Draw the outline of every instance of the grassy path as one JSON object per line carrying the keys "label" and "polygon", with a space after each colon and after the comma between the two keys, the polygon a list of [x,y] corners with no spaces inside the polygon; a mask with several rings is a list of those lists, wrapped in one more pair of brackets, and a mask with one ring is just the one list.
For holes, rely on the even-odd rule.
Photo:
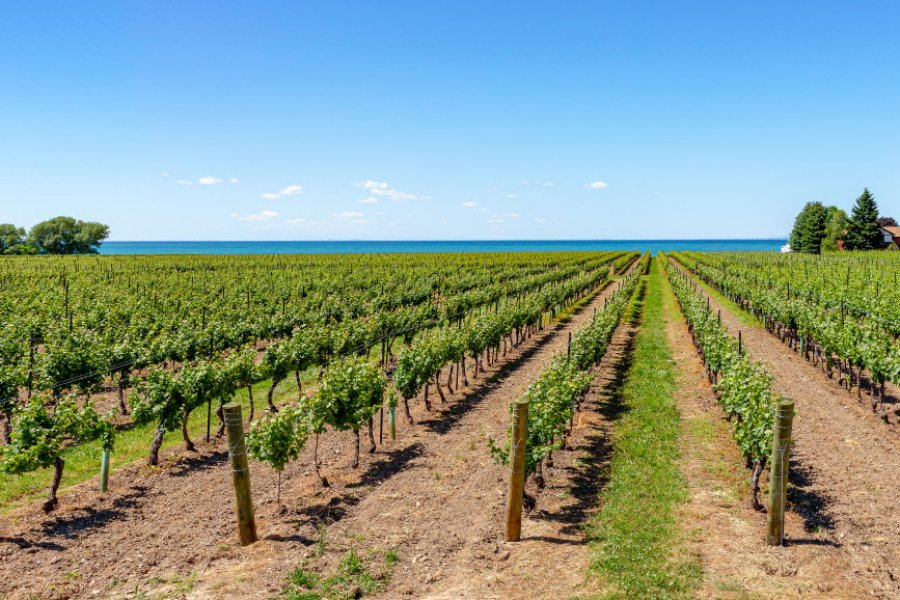
{"label": "grassy path", "polygon": [[700,577],[700,563],[685,550],[683,534],[678,522],[679,507],[686,500],[686,482],[678,466],[681,423],[674,396],[675,385],[674,364],[666,335],[666,315],[677,309],[671,296],[663,294],[664,273],[659,262],[653,259],[649,276],[645,277],[646,291],[641,327],[635,342],[632,362],[618,400],[622,405],[623,414],[616,425],[614,435],[615,452],[610,465],[609,484],[602,496],[601,509],[589,527],[589,538],[593,553],[592,569],[614,589],[603,598],[685,598],[690,596]]}

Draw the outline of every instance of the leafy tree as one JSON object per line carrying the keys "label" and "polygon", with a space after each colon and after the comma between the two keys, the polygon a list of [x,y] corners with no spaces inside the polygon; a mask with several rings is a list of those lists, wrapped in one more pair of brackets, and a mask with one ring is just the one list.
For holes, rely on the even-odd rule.
{"label": "leafy tree", "polygon": [[37,224],[29,231],[28,240],[41,254],[96,254],[100,245],[109,236],[109,227],[100,223],[79,221],[71,217],[60,216]]}
{"label": "leafy tree", "polygon": [[849,223],[846,212],[836,207],[831,206],[827,208],[828,214],[825,230],[825,235],[821,245],[821,252],[833,252],[838,250],[838,241],[843,239]]}
{"label": "leafy tree", "polygon": [[877,222],[878,216],[878,208],[874,198],[870,191],[866,188],[856,202],[852,210],[849,222],[845,245],[848,250],[869,250],[881,248],[882,243],[882,234]]}
{"label": "leafy tree", "polygon": [[877,224],[881,227],[889,227],[893,226],[894,227],[898,226],[897,222],[894,218],[890,217],[882,217],[877,218]]}
{"label": "leafy tree", "polygon": [[796,218],[790,238],[791,249],[796,252],[818,254],[821,249],[822,241],[825,236],[825,228],[828,216],[827,209],[819,202],[811,202],[806,204]]}
{"label": "leafy tree", "polygon": [[26,236],[25,228],[18,228],[11,224],[0,224],[0,254],[28,254],[28,247],[25,240]]}
{"label": "leafy tree", "polygon": [[103,449],[112,450],[114,440],[114,429],[111,423],[99,415],[89,401],[80,407],[75,397],[67,397],[61,400],[52,408],[45,404],[46,399],[36,396],[16,414],[11,444],[0,447],[0,471],[17,474],[54,466],[55,472],[48,499],[43,505],[43,510],[49,513],[58,507],[57,493],[64,469],[63,451],[68,445],[79,444],[101,438]]}

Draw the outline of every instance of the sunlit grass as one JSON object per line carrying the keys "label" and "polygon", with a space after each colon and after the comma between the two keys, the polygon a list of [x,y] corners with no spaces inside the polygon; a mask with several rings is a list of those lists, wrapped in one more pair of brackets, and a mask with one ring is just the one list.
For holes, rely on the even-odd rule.
{"label": "sunlit grass", "polygon": [[[0,473],[0,514],[47,495],[53,476],[53,468],[46,468],[16,475]],[[114,472],[122,467],[147,459],[156,423],[128,426],[119,431],[115,440],[115,447],[110,460],[110,486],[114,487]],[[67,488],[99,476],[102,449],[98,441],[67,449],[64,453],[65,467],[59,494],[63,497]],[[193,410],[189,423],[189,435],[195,443],[205,439],[206,427],[206,406]],[[297,389],[293,376],[278,384],[273,400],[278,405],[297,398]],[[266,393],[271,383],[271,379],[254,384],[253,389],[255,408],[255,418],[262,417],[266,408]],[[163,450],[184,444],[180,430],[165,433]],[[301,379],[304,386],[314,383],[318,373],[317,367],[303,373]],[[245,389],[235,393],[234,401],[239,402],[245,407],[245,418],[248,413],[249,403]],[[211,429],[214,437],[218,422],[213,412]]]}
{"label": "sunlit grass", "polygon": [[600,575],[610,588],[603,598],[612,599],[688,598],[700,579],[700,564],[695,558],[683,555],[681,531],[677,521],[677,508],[687,497],[686,482],[678,467],[678,440],[681,424],[673,393],[675,386],[673,358],[666,339],[664,311],[675,310],[671,294],[664,301],[660,266],[655,260],[648,277],[643,307],[642,325],[635,342],[632,361],[619,399],[625,409],[615,426],[613,457],[610,464],[609,483],[602,495],[600,511],[589,526],[589,542],[593,553],[591,570]]}

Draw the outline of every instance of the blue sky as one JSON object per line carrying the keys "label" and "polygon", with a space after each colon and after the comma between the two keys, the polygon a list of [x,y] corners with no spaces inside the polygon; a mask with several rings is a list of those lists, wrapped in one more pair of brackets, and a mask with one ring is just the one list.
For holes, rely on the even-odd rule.
{"label": "blue sky", "polygon": [[784,236],[804,201],[818,200],[848,208],[865,185],[873,191],[884,213],[900,217],[900,2],[894,2],[412,2],[227,2],[223,1],[3,2],[0,14],[0,221],[27,226],[60,213],[110,223],[114,240],[747,238]]}

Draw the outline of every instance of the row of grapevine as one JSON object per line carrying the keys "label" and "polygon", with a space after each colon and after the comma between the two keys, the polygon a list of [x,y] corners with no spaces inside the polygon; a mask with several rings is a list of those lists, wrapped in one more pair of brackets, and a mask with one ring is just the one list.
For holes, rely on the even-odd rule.
{"label": "row of grapevine", "polygon": [[[187,357],[180,364],[151,366],[132,373],[134,365],[115,365],[121,402],[124,387],[134,382],[137,391],[129,397],[135,423],[156,423],[156,433],[151,443],[150,464],[156,464],[164,434],[181,428],[186,448],[194,448],[185,426],[192,412],[204,404],[217,404],[221,416],[221,406],[240,389],[247,389],[253,414],[252,383],[271,378],[268,401],[273,413],[272,390],[293,371],[299,388],[299,373],[311,365],[320,365],[324,369],[322,385],[310,398],[336,408],[342,405],[329,394],[344,371],[367,374],[367,368],[345,367],[359,363],[352,357],[365,357],[381,331],[383,362],[387,362],[391,341],[400,335],[408,345],[418,339],[415,335],[423,331],[426,338],[440,331],[484,332],[484,323],[496,321],[499,314],[506,314],[514,307],[532,307],[537,297],[543,310],[554,310],[607,278],[611,261],[616,269],[622,269],[634,256],[618,253],[596,255],[574,267],[555,269],[518,280],[509,280],[505,286],[486,286],[481,296],[492,310],[488,310],[470,296],[468,316],[455,314],[445,320],[434,315],[434,297],[420,311],[422,318],[402,323],[402,331],[385,331],[384,313],[394,314],[404,309],[390,310],[366,318],[293,329],[287,337],[269,343],[261,362],[257,358],[257,343],[221,352],[209,351],[207,358]],[[0,447],[0,470],[17,473],[54,464],[61,475],[65,447],[86,442],[99,437],[93,429],[69,427],[70,414],[77,414],[83,423],[100,419],[90,403],[90,395],[105,378],[102,359],[86,360],[82,357],[102,354],[102,346],[86,336],[75,341],[83,332],[77,329],[69,335],[71,352],[60,352],[57,347],[42,349],[45,357],[60,357],[50,362],[81,376],[69,378],[83,397],[79,403],[65,386],[52,386],[53,394],[48,401],[43,393],[36,393],[28,407],[43,406],[46,424],[36,424],[25,415],[15,417],[15,427],[7,445]],[[309,398],[302,398],[276,421],[274,427],[287,425],[301,413],[308,417],[316,434],[326,426],[343,429],[352,420],[358,434],[358,418],[347,420],[339,407],[332,413],[321,407],[313,413],[303,409]],[[24,405],[18,385],[10,382],[2,409],[8,420]],[[113,430],[106,419],[103,444],[111,448]],[[50,509],[54,508],[59,476],[52,485]],[[28,455],[40,451],[46,456],[39,461],[26,459]],[[15,365],[2,364],[2,368],[15,372]],[[485,348],[469,344],[476,354]],[[376,406],[382,406],[381,393]],[[46,437],[56,436],[51,444]],[[480,336],[468,333],[474,339]]]}
{"label": "row of grapevine", "polygon": [[[763,320],[768,330],[832,377],[836,367],[838,379],[849,389],[856,383],[858,397],[862,395],[863,382],[868,374],[871,409],[886,420],[887,414],[883,404],[885,382],[889,381],[900,384],[900,345],[894,325],[900,303],[889,307],[882,305],[884,298],[870,297],[868,287],[854,287],[846,269],[811,273],[808,277],[803,277],[800,270],[766,268],[767,263],[755,258],[723,257],[690,253],[674,255],[681,263],[738,304]],[[877,315],[859,308],[863,305],[877,308]],[[838,300],[835,289],[842,289],[847,293]],[[864,258],[853,258],[857,263],[864,262]]]}
{"label": "row of grapevine", "polygon": [[[645,254],[636,269],[626,276],[619,288],[611,295],[603,309],[595,314],[591,321],[574,334],[567,352],[556,355],[526,391],[523,398],[529,402],[527,425],[525,436],[525,476],[533,475],[538,486],[543,487],[543,465],[551,456],[553,450],[562,448],[574,415],[581,399],[593,379],[592,370],[601,360],[626,309],[642,282],[641,276],[649,265],[650,255]],[[511,428],[504,443],[489,439],[489,448],[494,459],[504,465],[509,461],[512,430]]]}
{"label": "row of grapevine", "polygon": [[733,435],[749,467],[753,469],[751,492],[751,500],[755,508],[761,508],[758,498],[759,481],[771,451],[775,408],[781,398],[772,388],[773,377],[761,363],[755,362],[742,349],[738,339],[731,335],[718,317],[710,308],[707,300],[692,280],[666,257],[661,257],[678,301],[685,317],[693,340],[705,364],[708,379],[714,384],[714,392],[733,425]]}
{"label": "row of grapevine", "polygon": [[[127,385],[129,373],[153,364],[185,362],[250,343],[265,342],[290,336],[297,329],[335,326],[350,344],[358,345],[392,331],[410,329],[411,325],[453,318],[480,307],[570,278],[583,271],[599,268],[620,254],[593,255],[537,272],[516,273],[515,267],[501,267],[482,276],[481,286],[470,290],[471,278],[466,279],[466,286],[450,285],[414,295],[405,294],[402,302],[387,299],[398,294],[353,295],[345,292],[356,288],[355,281],[329,279],[318,282],[320,294],[311,295],[304,286],[299,298],[275,308],[271,303],[258,301],[247,310],[235,311],[216,306],[214,301],[186,310],[171,306],[171,299],[194,294],[174,286],[180,281],[175,276],[155,290],[165,292],[170,304],[143,311],[142,297],[81,298],[81,303],[69,298],[72,275],[66,275],[64,311],[69,317],[60,321],[54,302],[54,289],[46,290],[46,279],[57,279],[51,271],[36,283],[37,277],[18,279],[0,276],[5,283],[0,299],[0,313],[5,321],[0,333],[0,381],[18,388],[90,391],[105,382],[105,373],[112,372],[119,383]],[[84,317],[72,322],[72,314],[78,310]],[[32,288],[25,289],[24,282],[31,282]],[[45,302],[34,302],[43,295]]]}
{"label": "row of grapevine", "polygon": [[[280,474],[289,462],[297,458],[312,434],[317,438],[329,426],[338,431],[352,430],[355,438],[354,468],[359,464],[360,430],[367,422],[369,427],[370,452],[375,448],[371,417],[383,406],[385,393],[392,405],[399,395],[403,400],[409,422],[413,422],[408,402],[420,394],[423,387],[433,384],[442,397],[440,373],[449,364],[466,378],[465,357],[470,357],[476,366],[472,376],[477,377],[480,360],[496,359],[502,341],[514,349],[530,333],[536,331],[547,312],[560,309],[581,299],[607,281],[608,272],[587,274],[545,292],[535,294],[496,311],[431,330],[401,350],[389,382],[373,364],[355,360],[346,360],[327,367],[321,385],[308,396],[301,396],[298,402],[279,412],[270,414],[253,424],[247,435],[249,451],[259,460],[267,463],[279,473],[279,487],[277,496],[280,500]],[[613,269],[624,269],[633,259],[617,261]],[[325,485],[328,481],[319,474],[318,456],[314,454],[314,467]],[[431,410],[426,391],[424,399],[427,409]],[[445,385],[452,390],[449,376]]]}
{"label": "row of grapevine", "polygon": [[[52,343],[45,343],[36,355],[33,343],[26,354],[25,344],[14,344],[15,337],[0,335],[0,386],[2,394],[2,412],[7,422],[5,429],[8,438],[10,417],[21,388],[27,384],[28,396],[33,387],[52,390],[55,396],[70,390],[86,395],[97,391],[110,371],[114,376],[121,412],[126,413],[125,392],[132,379],[131,375],[159,360],[187,362],[197,360],[201,356],[196,344],[201,333],[178,332],[178,340],[193,340],[181,345],[164,336],[144,345],[133,341],[125,331],[125,342],[114,342],[111,333],[106,340],[91,332],[79,329],[66,334]],[[365,351],[380,338],[393,335],[398,330],[408,342],[417,331],[433,325],[441,319],[440,303],[429,298],[427,303],[395,310],[386,310],[368,317],[324,324],[317,322],[282,333],[294,337],[301,330],[306,340],[314,340],[312,351],[318,363],[326,364],[329,357],[343,355],[354,349]],[[505,286],[489,285],[463,299],[449,297],[455,307],[465,306],[469,310],[487,304],[495,304],[510,296],[518,297],[532,290],[555,285],[582,272],[578,267],[556,269],[509,282]],[[259,339],[247,333],[234,339],[222,336],[215,337],[210,330],[206,358],[213,358],[215,348],[224,353],[236,347],[230,344],[242,342],[258,346]],[[581,266],[601,269],[619,254],[593,255]],[[163,346],[170,348],[167,353],[154,355],[155,350]],[[271,360],[271,365],[277,372],[279,360]],[[461,318],[461,314],[453,313],[445,318]],[[8,323],[3,332],[16,329]],[[278,373],[270,373],[277,379]],[[273,354],[281,349],[276,347]]]}

